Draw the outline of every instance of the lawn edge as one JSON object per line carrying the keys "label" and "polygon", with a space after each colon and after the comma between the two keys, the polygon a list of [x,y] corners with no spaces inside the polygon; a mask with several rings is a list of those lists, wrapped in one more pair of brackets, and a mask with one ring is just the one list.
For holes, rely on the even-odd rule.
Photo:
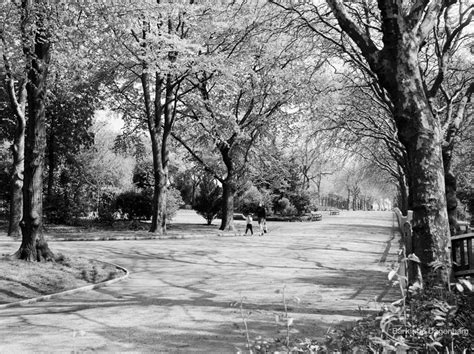
{"label": "lawn edge", "polygon": [[151,236],[147,237],[133,236],[103,236],[87,238],[88,237],[67,238],[69,237],[57,237],[47,236],[47,242],[69,242],[106,241],[136,241],[159,240],[165,240],[188,239],[198,239],[211,237],[216,235],[172,235],[166,236]]}
{"label": "lawn edge", "polygon": [[81,292],[89,291],[109,285],[116,283],[125,279],[129,277],[130,273],[128,269],[119,265],[112,263],[104,261],[98,260],[94,260],[96,261],[105,264],[111,265],[124,272],[125,274],[119,277],[94,284],[86,285],[78,288],[66,290],[62,292],[39,296],[34,298],[17,301],[4,304],[0,304],[0,310],[12,307],[16,307],[48,300],[61,297],[67,295],[73,294]]}

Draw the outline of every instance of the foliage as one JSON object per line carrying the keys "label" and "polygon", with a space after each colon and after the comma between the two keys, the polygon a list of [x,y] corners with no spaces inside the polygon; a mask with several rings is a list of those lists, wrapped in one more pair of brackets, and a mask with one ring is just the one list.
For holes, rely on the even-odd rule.
{"label": "foliage", "polygon": [[250,188],[246,190],[243,194],[238,200],[236,204],[238,205],[237,210],[245,215],[249,213],[255,213],[259,204],[259,203],[263,202],[263,196],[260,192],[255,186],[251,186]]}
{"label": "foliage", "polygon": [[[112,207],[110,211],[119,213],[119,215],[123,215],[130,220],[150,219],[152,212],[153,191],[149,189],[144,190],[139,192],[129,191],[117,195],[111,202]],[[182,204],[182,200],[179,191],[174,188],[169,187],[167,195],[166,208],[167,221],[171,221]]]}
{"label": "foliage", "polygon": [[151,217],[152,205],[152,196],[153,194],[148,191],[136,192],[132,191],[128,191],[120,194],[115,198],[115,210],[127,215],[128,219],[134,220],[135,219],[148,219]]}
{"label": "foliage", "polygon": [[135,166],[133,173],[133,183],[137,188],[144,189],[150,189],[153,185],[153,175],[152,162],[148,160],[139,160]]}
{"label": "foliage", "polygon": [[212,222],[217,215],[221,208],[222,200],[222,188],[218,186],[213,178],[209,175],[205,175],[205,176],[199,185],[199,191],[196,197],[193,207],[199,215],[203,216],[206,220],[208,225],[211,225]]}
{"label": "foliage", "polygon": [[288,198],[284,197],[278,200],[277,200],[275,204],[274,203],[274,208],[276,212],[284,216],[292,216],[297,214],[297,210],[293,204],[292,204]]}
{"label": "foliage", "polygon": [[[439,352],[462,353],[469,350],[474,342],[474,334],[471,329],[473,308],[472,297],[473,285],[467,280],[461,279],[456,284],[455,290],[451,291],[444,289],[433,287],[422,289],[418,286],[411,287],[408,302],[400,300],[388,305],[382,304],[382,309],[378,314],[365,315],[361,312],[362,319],[350,324],[340,325],[328,329],[323,340],[312,338],[295,338],[290,336],[290,327],[297,325],[289,315],[287,309],[287,303],[294,299],[286,299],[283,288],[283,302],[285,310],[283,314],[275,313],[275,321],[285,328],[285,334],[276,338],[263,338],[259,336],[252,340],[248,334],[248,316],[242,316],[247,334],[247,341],[250,352],[261,354],[273,352],[308,353],[344,353],[355,352],[359,353],[414,352]],[[394,272],[390,272],[389,278],[393,277]]]}
{"label": "foliage", "polygon": [[85,200],[85,198],[78,198],[77,200],[68,198],[68,196],[64,194],[54,194],[49,197],[48,203],[44,210],[48,223],[57,224],[73,225],[78,217],[83,215],[84,210],[89,208],[80,202]]}
{"label": "foliage", "polygon": [[180,191],[173,187],[168,187],[167,193],[166,210],[166,217],[168,222],[169,222],[173,219],[177,212],[184,204]]}
{"label": "foliage", "polygon": [[303,190],[299,190],[295,192],[290,194],[289,195],[289,199],[290,203],[294,206],[298,215],[301,215],[305,213],[310,211],[312,202],[310,193],[308,192]]}

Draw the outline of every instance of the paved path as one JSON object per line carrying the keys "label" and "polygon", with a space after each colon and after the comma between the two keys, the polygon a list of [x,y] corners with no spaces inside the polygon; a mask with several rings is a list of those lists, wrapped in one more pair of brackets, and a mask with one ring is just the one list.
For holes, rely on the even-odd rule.
{"label": "paved path", "polygon": [[[260,335],[274,337],[281,328],[275,322],[275,314],[283,310],[282,295],[278,291],[284,287],[287,298],[298,297],[299,301],[289,301],[289,312],[294,319],[298,337],[321,337],[329,327],[342,320],[354,320],[358,314],[358,307],[375,309],[381,306],[375,302],[392,300],[397,295],[395,290],[387,286],[387,270],[391,262],[395,260],[398,247],[398,235],[393,230],[393,217],[391,212],[344,212],[337,216],[324,216],[322,222],[269,223],[270,233],[263,237],[210,237],[198,239],[90,242],[51,242],[50,246],[57,252],[81,254],[87,257],[107,260],[127,267],[131,272],[130,278],[106,288],[22,307],[0,310],[0,352],[25,351],[160,351],[213,353],[234,352],[236,347],[245,348],[239,309],[233,304],[243,298],[244,308],[251,312],[248,323],[251,338]],[[17,244],[2,242],[0,246],[2,252],[15,250]]]}

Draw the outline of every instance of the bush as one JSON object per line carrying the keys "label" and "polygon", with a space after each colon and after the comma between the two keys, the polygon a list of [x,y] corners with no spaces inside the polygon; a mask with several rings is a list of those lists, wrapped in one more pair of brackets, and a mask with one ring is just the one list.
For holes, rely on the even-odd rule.
{"label": "bush", "polygon": [[199,190],[198,194],[195,199],[195,202],[193,206],[197,213],[203,217],[204,217],[208,225],[210,225],[219,212],[221,208],[222,202],[222,189],[217,185],[212,177],[206,176],[202,181],[199,186]]}
{"label": "bush", "polygon": [[[140,192],[130,191],[122,193],[117,196],[104,205],[102,209],[102,213],[98,212],[102,219],[106,218],[107,220],[114,219],[113,215],[115,214],[126,215],[131,220],[151,219],[153,207],[153,190],[149,189]],[[166,217],[168,222],[172,220],[176,213],[183,203],[181,197],[180,192],[171,186],[167,191],[166,208]]]}
{"label": "bush", "polygon": [[166,213],[166,218],[168,222],[172,222],[170,221],[175,217],[177,212],[184,204],[180,191],[173,187],[169,187],[167,192]]}
{"label": "bush", "polygon": [[47,202],[44,209],[45,214],[48,222],[54,224],[66,224],[70,223],[73,217],[74,217],[71,209],[66,200],[62,197],[58,195],[52,195]]}
{"label": "bush", "polygon": [[143,191],[138,193],[133,191],[129,191],[118,195],[115,199],[114,211],[124,214],[128,215],[128,218],[132,220],[137,219],[150,219],[152,212],[152,199],[153,195],[148,191]]}
{"label": "bush", "polygon": [[250,188],[246,190],[242,196],[238,199],[236,204],[238,205],[237,210],[245,215],[249,213],[254,213],[259,205],[263,198],[263,197],[259,190],[255,186],[251,186]]}
{"label": "bush", "polygon": [[102,193],[100,200],[98,211],[99,221],[102,223],[108,224],[112,224],[114,220],[115,206],[115,201],[114,203],[115,198],[114,194],[109,192],[104,192],[106,193]]}
{"label": "bush", "polygon": [[310,211],[311,207],[311,197],[308,192],[304,191],[299,191],[289,195],[289,199],[292,205],[296,208],[298,215],[301,215],[305,213]]}
{"label": "bush", "polygon": [[290,202],[288,198],[283,197],[276,202],[275,208],[278,213],[285,216],[290,216],[295,215],[297,214],[297,210],[294,205]]}

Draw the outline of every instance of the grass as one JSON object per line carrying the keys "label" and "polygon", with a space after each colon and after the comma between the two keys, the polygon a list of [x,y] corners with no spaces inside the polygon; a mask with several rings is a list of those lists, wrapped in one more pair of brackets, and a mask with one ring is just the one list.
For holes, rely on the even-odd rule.
{"label": "grass", "polygon": [[118,277],[123,273],[113,266],[96,261],[87,259],[80,257],[72,257],[60,255],[56,258],[56,262],[25,262],[8,255],[2,255],[0,258],[0,304],[8,303],[55,293],[80,287],[93,283],[97,283]]}

